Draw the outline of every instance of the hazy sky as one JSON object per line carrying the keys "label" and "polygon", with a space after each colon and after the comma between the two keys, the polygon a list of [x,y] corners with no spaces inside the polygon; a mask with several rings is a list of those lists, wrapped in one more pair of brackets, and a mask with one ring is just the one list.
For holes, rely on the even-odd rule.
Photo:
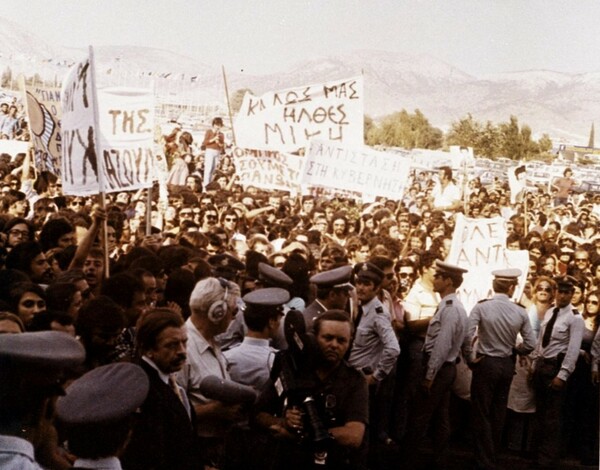
{"label": "hazy sky", "polygon": [[257,73],[278,71],[301,59],[360,49],[371,49],[430,54],[474,75],[507,71],[542,69],[564,72],[583,72],[600,71],[600,2],[589,0],[566,1],[550,0],[421,0],[294,0],[269,0],[261,1],[239,0],[161,0],[26,0],[3,2],[0,16],[15,21],[45,39],[49,44],[79,47],[90,45],[135,45],[161,48],[189,56],[206,64]]}

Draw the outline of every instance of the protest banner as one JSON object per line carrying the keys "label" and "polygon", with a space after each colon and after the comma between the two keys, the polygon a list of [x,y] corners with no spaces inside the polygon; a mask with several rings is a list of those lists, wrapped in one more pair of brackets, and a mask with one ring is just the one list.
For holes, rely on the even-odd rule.
{"label": "protest banner", "polygon": [[461,169],[461,159],[455,154],[439,150],[417,149],[413,149],[411,152],[412,166],[417,169],[432,171],[436,171],[443,166],[448,166],[455,170]]}
{"label": "protest banner", "polygon": [[61,92],[63,145],[61,172],[64,193],[82,196],[103,193],[138,189],[152,186],[153,163],[154,108],[151,90],[141,89],[109,88],[101,90],[96,90],[91,47],[90,57],[72,67],[64,81]]}
{"label": "protest banner", "polygon": [[34,159],[33,164],[38,172],[46,171],[60,177],[61,161],[61,116],[62,112],[59,88],[42,86],[27,86],[23,80],[22,84],[24,95],[25,106],[31,133],[31,139],[34,149]]}
{"label": "protest banner", "polygon": [[258,97],[248,93],[244,97],[241,108],[234,122],[237,146],[244,148],[286,151],[293,151],[306,146],[311,138],[334,141],[352,146],[359,146],[363,144],[363,133],[364,123],[363,112],[364,106],[363,77],[354,78],[270,92]]}
{"label": "protest banner", "polygon": [[91,68],[91,61],[89,57],[83,61],[76,64],[72,67],[63,81],[61,92],[62,118],[61,124],[62,132],[62,150],[61,173],[64,194],[83,196],[98,194],[100,189],[96,141],[95,111],[94,107],[95,93]]}
{"label": "protest banner", "polygon": [[408,180],[411,163],[410,159],[394,154],[376,151],[366,147],[351,147],[321,140],[311,140],[306,157],[301,180],[303,184],[356,191],[368,194],[374,194],[398,200],[403,197],[404,187]]}
{"label": "protest banner", "polygon": [[108,193],[118,191],[125,191],[151,187],[154,175],[154,112],[153,95],[150,89],[122,88],[98,89],[99,146],[101,153],[101,163],[100,167],[103,172],[104,191]]}
{"label": "protest banner", "polygon": [[0,154],[6,153],[11,156],[11,161],[15,159],[16,155],[19,153],[27,153],[30,143],[28,142],[13,140],[0,140]]}
{"label": "protest banner", "polygon": [[476,219],[466,218],[461,213],[457,214],[451,246],[447,261],[468,270],[464,277],[464,281],[458,291],[459,297],[468,313],[478,301],[492,296],[492,271],[497,269],[512,268],[519,268],[522,272],[518,291],[522,292],[525,282],[528,269],[528,252],[512,252],[506,249],[506,221],[501,217]]}
{"label": "protest banner", "polygon": [[245,186],[254,186],[260,188],[275,190],[282,190],[289,191],[294,194],[301,193],[300,179],[304,158],[299,156],[287,153],[272,151],[252,149],[244,149],[237,147],[233,149],[233,159],[236,169],[236,173],[239,177],[239,183]]}

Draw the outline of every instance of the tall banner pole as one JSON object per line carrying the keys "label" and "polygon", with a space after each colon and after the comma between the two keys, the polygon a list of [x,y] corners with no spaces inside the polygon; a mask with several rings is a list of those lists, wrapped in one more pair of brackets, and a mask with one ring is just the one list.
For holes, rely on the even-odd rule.
{"label": "tall banner pole", "polygon": [[[95,63],[93,47],[89,45],[90,69],[90,84],[93,108],[95,136],[94,143],[98,171],[99,195],[99,201],[100,207],[104,210],[106,209],[105,192],[104,171],[102,161],[102,156],[98,132],[100,128],[99,119],[99,112],[97,96],[96,81]],[[109,257],[107,231],[107,221],[105,217],[102,226],[101,237],[104,256],[104,273],[106,279],[110,276],[109,268]]]}
{"label": "tall banner pole", "polygon": [[232,135],[233,144],[237,146],[236,140],[232,113],[229,95],[228,90],[227,80],[226,77],[225,68],[222,64],[222,72],[223,78],[226,97],[228,109],[229,117],[231,125]]}

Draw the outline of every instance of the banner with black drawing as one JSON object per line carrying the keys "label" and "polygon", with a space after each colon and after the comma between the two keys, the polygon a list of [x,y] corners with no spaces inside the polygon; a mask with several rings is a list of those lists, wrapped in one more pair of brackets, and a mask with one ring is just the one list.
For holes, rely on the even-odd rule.
{"label": "banner with black drawing", "polygon": [[61,92],[62,116],[62,155],[61,174],[64,194],[84,196],[102,192],[113,192],[143,188],[152,186],[153,168],[154,105],[152,91],[144,89],[114,88],[96,89],[92,58],[88,58],[72,67],[64,82]]}

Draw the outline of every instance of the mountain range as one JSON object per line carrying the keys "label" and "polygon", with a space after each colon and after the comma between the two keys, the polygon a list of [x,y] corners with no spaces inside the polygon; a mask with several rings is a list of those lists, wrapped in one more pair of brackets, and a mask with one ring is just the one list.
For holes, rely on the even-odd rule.
{"label": "mountain range", "polygon": [[[600,72],[572,74],[541,70],[530,70],[483,76],[475,76],[434,57],[376,50],[361,50],[346,54],[318,57],[298,63],[285,73],[251,75],[238,71],[227,71],[229,94],[240,88],[248,88],[258,95],[268,91],[323,82],[363,74],[365,86],[365,113],[376,119],[390,113],[404,109],[411,112],[419,108],[433,125],[447,131],[452,122],[470,114],[478,121],[506,122],[511,115],[518,116],[520,124],[528,124],[536,137],[547,132],[555,143],[565,142],[577,145],[587,145],[589,129],[596,118],[600,118]],[[157,82],[157,92],[181,101],[192,95],[195,100],[223,101],[222,70],[215,64],[204,64],[182,55],[153,48],[126,46],[95,47],[97,66],[101,80],[139,81],[154,78]],[[10,67],[14,74],[20,72],[61,77],[67,70],[67,65],[81,57],[84,51],[47,44],[42,38],[7,20],[0,18],[0,72]],[[170,98],[162,96],[163,101]]]}

